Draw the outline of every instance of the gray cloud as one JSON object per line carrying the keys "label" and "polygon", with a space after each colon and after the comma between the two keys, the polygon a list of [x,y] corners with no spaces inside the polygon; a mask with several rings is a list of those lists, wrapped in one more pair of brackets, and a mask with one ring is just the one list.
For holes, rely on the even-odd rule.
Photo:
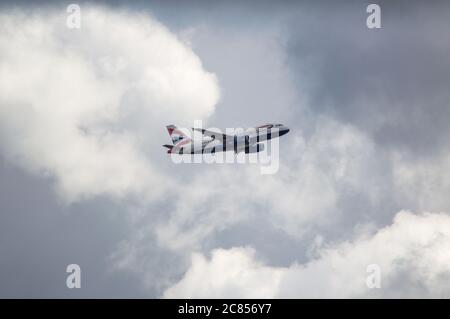
{"label": "gray cloud", "polygon": [[313,112],[327,114],[370,133],[381,147],[386,147],[401,151],[410,151],[415,156],[426,156],[448,149],[449,131],[446,119],[450,116],[448,83],[450,82],[450,60],[447,53],[450,48],[450,38],[447,31],[450,6],[448,2],[433,2],[433,4],[408,1],[379,1],[381,8],[382,28],[373,30],[367,28],[365,24],[367,2],[349,2],[330,4],[301,7],[293,14],[288,45],[288,63],[302,83],[307,85],[307,95]]}
{"label": "gray cloud", "polygon": [[[106,199],[99,199],[68,207],[62,204],[55,196],[48,181],[29,176],[5,161],[0,156],[0,229],[1,243],[0,279],[1,285],[0,294],[1,298],[60,298],[143,297],[149,295],[141,287],[140,280],[125,273],[114,273],[110,271],[109,254],[130,230],[130,226],[121,206]],[[82,268],[82,289],[67,289],[65,285],[66,265],[77,262]]]}

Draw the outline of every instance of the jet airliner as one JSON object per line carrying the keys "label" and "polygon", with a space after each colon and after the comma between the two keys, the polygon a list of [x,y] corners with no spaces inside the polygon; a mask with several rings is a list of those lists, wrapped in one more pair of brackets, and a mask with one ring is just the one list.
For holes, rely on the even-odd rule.
{"label": "jet airliner", "polygon": [[230,135],[199,128],[193,128],[193,130],[203,133],[203,137],[199,143],[194,142],[191,137],[187,135],[181,130],[174,125],[167,126],[167,130],[172,140],[172,145],[166,144],[162,146],[168,148],[167,153],[184,154],[196,154],[222,152],[233,150],[236,153],[240,152],[251,153],[256,153],[264,150],[264,145],[262,142],[287,134],[290,129],[282,124],[266,124],[253,128],[251,128],[236,134]]}

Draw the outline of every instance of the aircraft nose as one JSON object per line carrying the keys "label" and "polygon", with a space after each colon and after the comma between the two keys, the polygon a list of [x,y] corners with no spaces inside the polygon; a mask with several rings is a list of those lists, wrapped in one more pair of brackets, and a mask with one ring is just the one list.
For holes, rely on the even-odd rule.
{"label": "aircraft nose", "polygon": [[280,136],[287,134],[289,132],[289,128],[285,127],[283,127],[280,131]]}

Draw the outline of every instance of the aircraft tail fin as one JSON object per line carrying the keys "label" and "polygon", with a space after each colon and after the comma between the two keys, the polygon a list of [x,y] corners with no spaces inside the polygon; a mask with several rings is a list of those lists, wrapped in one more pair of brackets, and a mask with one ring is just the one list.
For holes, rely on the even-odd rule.
{"label": "aircraft tail fin", "polygon": [[167,128],[167,130],[172,140],[172,143],[176,146],[181,146],[191,141],[191,138],[179,129],[174,125],[168,125]]}

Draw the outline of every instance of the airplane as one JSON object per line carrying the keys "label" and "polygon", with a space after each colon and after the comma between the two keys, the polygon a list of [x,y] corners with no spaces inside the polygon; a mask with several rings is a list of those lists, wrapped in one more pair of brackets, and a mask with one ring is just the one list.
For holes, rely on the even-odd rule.
{"label": "airplane", "polygon": [[181,130],[174,125],[168,125],[166,128],[172,140],[173,145],[166,144],[162,146],[168,148],[167,153],[172,154],[196,154],[222,152],[233,150],[236,153],[240,152],[251,153],[256,153],[264,150],[264,144],[260,143],[289,133],[289,128],[281,124],[265,124],[233,135],[229,135],[200,128],[193,128],[193,130],[201,132],[203,135],[200,143],[194,142],[191,137],[187,135]]}

